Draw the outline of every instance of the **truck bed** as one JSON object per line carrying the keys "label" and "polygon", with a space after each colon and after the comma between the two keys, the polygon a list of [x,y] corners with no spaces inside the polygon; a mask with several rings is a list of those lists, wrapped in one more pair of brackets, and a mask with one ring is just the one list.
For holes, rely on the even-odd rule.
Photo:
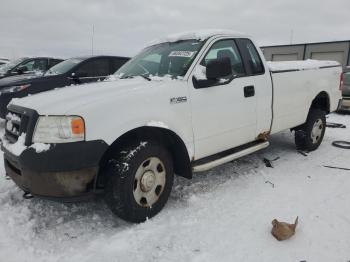
{"label": "truck bed", "polygon": [[274,73],[281,72],[299,71],[308,70],[312,70],[325,68],[334,67],[339,67],[340,65],[338,62],[334,61],[327,61],[313,60],[307,59],[309,60],[295,61],[271,61],[267,62],[267,64],[270,70],[270,72]]}
{"label": "truck bed", "polygon": [[307,60],[305,61],[268,62],[267,62],[271,75],[273,86],[273,123],[271,133],[276,133],[283,130],[303,124],[306,120],[309,107],[316,96],[320,94],[325,96],[329,103],[331,112],[337,109],[339,101],[341,98],[339,88],[340,75],[342,70],[341,66],[338,62],[332,61],[327,61]]}

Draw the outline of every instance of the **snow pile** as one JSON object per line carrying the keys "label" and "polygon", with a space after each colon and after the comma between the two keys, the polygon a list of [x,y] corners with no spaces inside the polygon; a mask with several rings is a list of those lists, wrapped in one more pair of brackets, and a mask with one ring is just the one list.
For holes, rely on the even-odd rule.
{"label": "snow pile", "polygon": [[112,81],[116,81],[120,79],[123,75],[123,73],[119,74],[114,74],[110,75],[103,80],[104,81],[108,82]]}
{"label": "snow pile", "polygon": [[36,153],[41,153],[49,150],[50,148],[50,144],[40,143],[35,143],[33,144],[29,147],[35,149]]}
{"label": "snow pile", "polygon": [[20,122],[21,120],[21,118],[17,115],[9,112],[6,116],[7,121],[8,120]]}
{"label": "snow pile", "polygon": [[277,71],[292,70],[303,70],[318,69],[322,67],[336,66],[340,66],[339,62],[333,61],[326,61],[316,60],[306,59],[308,60],[298,61],[284,61],[278,62],[268,61],[267,64],[271,72]]}
{"label": "snow pile", "polygon": [[150,46],[162,43],[169,42],[175,42],[183,40],[188,40],[193,39],[202,41],[212,36],[217,35],[229,35],[242,37],[246,37],[246,35],[240,32],[231,30],[219,29],[204,29],[202,30],[184,32],[173,34],[171,34],[162,38],[156,39],[150,42],[147,46]]}
{"label": "snow pile", "polygon": [[168,81],[179,80],[183,80],[183,77],[181,76],[176,76],[168,75],[169,74],[162,76],[153,75],[149,75],[149,78],[154,81]]}
{"label": "snow pile", "polygon": [[[5,136],[2,137],[2,143],[5,148],[10,152],[16,156],[19,156],[22,152],[28,148],[26,145],[25,147],[26,133],[22,133],[18,138],[18,140],[14,143],[13,144],[9,142]],[[49,150],[50,148],[50,144],[38,143],[33,143],[29,148],[33,148],[36,152],[37,153],[41,153]]]}
{"label": "snow pile", "polygon": [[198,65],[195,69],[194,75],[197,80],[207,80],[206,73],[206,67],[201,65]]}
{"label": "snow pile", "polygon": [[18,138],[18,139],[15,143],[11,144],[4,136],[2,139],[3,145],[8,151],[17,156],[18,156],[27,148],[25,145],[26,133],[22,133]]}

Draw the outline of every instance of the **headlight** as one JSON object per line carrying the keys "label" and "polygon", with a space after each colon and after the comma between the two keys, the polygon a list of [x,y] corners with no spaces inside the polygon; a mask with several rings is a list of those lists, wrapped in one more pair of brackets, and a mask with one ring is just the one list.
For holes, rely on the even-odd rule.
{"label": "headlight", "polygon": [[18,92],[26,89],[31,85],[29,84],[25,84],[23,85],[14,86],[3,88],[5,89],[2,89],[0,93],[9,93]]}
{"label": "headlight", "polygon": [[83,118],[76,116],[40,116],[36,124],[33,137],[33,143],[62,143],[82,141],[85,139],[85,124]]}

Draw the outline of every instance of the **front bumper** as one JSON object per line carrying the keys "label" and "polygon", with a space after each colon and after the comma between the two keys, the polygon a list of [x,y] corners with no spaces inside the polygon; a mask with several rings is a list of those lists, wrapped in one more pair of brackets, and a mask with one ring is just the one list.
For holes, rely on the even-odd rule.
{"label": "front bumper", "polygon": [[350,110],[350,97],[343,97],[341,101],[339,106],[339,110]]}
{"label": "front bumper", "polygon": [[95,192],[95,183],[99,169],[99,163],[108,146],[103,140],[96,140],[94,141],[89,141],[59,144],[52,144],[49,150],[44,152],[38,153],[32,148],[27,148],[18,156],[11,153],[3,146],[5,167],[6,173],[21,189],[33,195],[59,200],[68,201],[78,199]]}

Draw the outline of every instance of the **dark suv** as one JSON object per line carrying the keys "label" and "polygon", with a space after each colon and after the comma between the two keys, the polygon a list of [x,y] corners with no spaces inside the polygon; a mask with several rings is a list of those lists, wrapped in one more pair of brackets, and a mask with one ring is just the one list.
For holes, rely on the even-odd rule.
{"label": "dark suv", "polygon": [[119,68],[130,59],[125,57],[105,56],[92,56],[88,57],[79,57],[68,59],[52,67],[43,76],[20,76],[8,77],[0,80],[0,117],[5,118],[8,104],[12,98],[18,98],[27,96],[29,94],[33,94],[54,89],[55,88],[99,81],[104,79],[119,69]]}
{"label": "dark suv", "polygon": [[0,67],[0,78],[1,78],[18,75],[27,74],[43,73],[53,66],[63,61],[63,59],[61,59],[46,57],[27,58],[23,57],[25,58],[20,58],[9,62],[5,64]]}

